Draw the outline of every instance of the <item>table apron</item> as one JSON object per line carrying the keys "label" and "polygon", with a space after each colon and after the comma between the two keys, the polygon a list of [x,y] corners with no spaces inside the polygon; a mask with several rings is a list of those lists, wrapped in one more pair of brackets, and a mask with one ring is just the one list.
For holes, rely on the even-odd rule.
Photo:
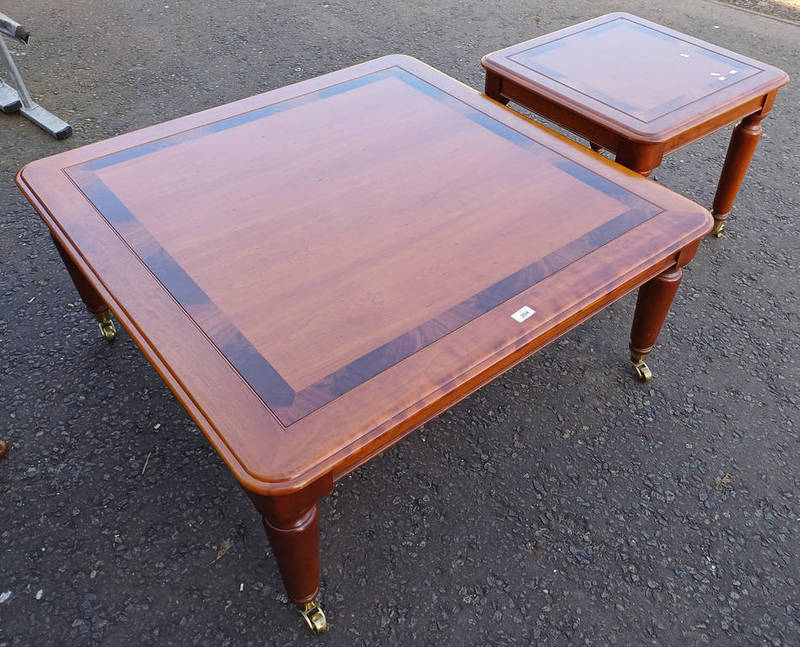
{"label": "table apron", "polygon": [[723,113],[680,132],[662,142],[654,142],[623,135],[611,125],[604,124],[575,110],[563,103],[524,87],[510,78],[504,77],[501,82],[501,92],[502,96],[550,120],[564,128],[610,151],[616,152],[627,143],[640,147],[653,148],[652,153],[648,156],[659,158],[729,125],[748,115],[761,111],[766,113],[771,109],[777,90],[773,90],[729,109]]}
{"label": "table apron", "polygon": [[483,370],[433,405],[422,409],[408,418],[387,434],[381,434],[349,456],[355,460],[337,464],[331,471],[334,483],[350,473],[428,422],[434,419],[498,377],[607,307],[671,267],[684,264],[690,260],[700,240],[692,243],[641,273],[596,301],[588,308],[580,310],[528,344],[518,349],[500,361]]}

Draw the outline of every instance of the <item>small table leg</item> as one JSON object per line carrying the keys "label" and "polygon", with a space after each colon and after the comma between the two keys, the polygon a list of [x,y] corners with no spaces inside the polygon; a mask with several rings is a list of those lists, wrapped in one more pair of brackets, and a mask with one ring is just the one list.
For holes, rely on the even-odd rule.
{"label": "small table leg", "polygon": [[485,94],[491,98],[505,105],[509,103],[509,99],[503,97],[501,93],[502,81],[502,77],[486,69],[485,88]]}
{"label": "small table leg", "polygon": [[621,143],[616,151],[615,160],[618,163],[640,174],[645,177],[649,177],[653,170],[659,166],[662,160],[663,154],[662,148],[654,146],[640,144],[628,141]]}
{"label": "small table leg", "polygon": [[276,504],[276,499],[247,492],[262,516],[262,520],[278,565],[287,594],[291,601],[300,606],[301,614],[309,627],[315,633],[326,632],[328,625],[324,612],[317,602],[320,580],[319,534],[318,507],[316,502],[307,507],[299,509],[286,505]]}
{"label": "small table leg", "polygon": [[712,215],[716,221],[712,233],[718,237],[722,235],[730,212],[762,133],[761,122],[764,117],[760,112],[746,117],[735,127],[732,134],[712,208]]}
{"label": "small table leg", "polygon": [[675,266],[655,277],[640,287],[630,337],[630,355],[636,375],[643,381],[648,381],[652,378],[652,374],[644,359],[652,350],[668,313],[672,302],[682,279],[682,270],[679,266]]}
{"label": "small table leg", "polygon": [[55,237],[51,236],[57,250],[80,296],[88,311],[93,314],[98,323],[103,337],[110,342],[116,338],[116,331],[108,306],[100,295],[90,283]]}

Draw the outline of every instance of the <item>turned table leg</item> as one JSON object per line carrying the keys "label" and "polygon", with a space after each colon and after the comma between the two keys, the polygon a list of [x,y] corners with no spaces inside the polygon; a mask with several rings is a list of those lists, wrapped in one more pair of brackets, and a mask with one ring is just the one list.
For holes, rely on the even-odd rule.
{"label": "turned table leg", "polygon": [[746,117],[734,128],[729,145],[713,203],[712,212],[715,222],[712,232],[718,237],[722,235],[730,212],[762,133],[761,122],[764,117],[760,112]]}
{"label": "turned table leg", "polygon": [[502,83],[502,77],[486,69],[485,88],[485,94],[491,98],[505,105],[509,103],[509,99],[503,97],[501,93]]}
{"label": "turned table leg", "polygon": [[682,270],[679,266],[675,266],[653,278],[639,288],[637,302],[630,337],[630,355],[637,377],[644,381],[648,381],[652,378],[652,374],[644,359],[652,350],[668,313],[672,302],[682,279]]}
{"label": "turned table leg", "polygon": [[318,507],[316,502],[304,507],[300,506],[286,505],[275,498],[263,496],[247,492],[261,514],[264,527],[277,562],[287,594],[291,601],[299,606],[302,615],[311,630],[317,634],[327,629],[327,620],[323,610],[317,601],[320,581],[319,532]]}
{"label": "turned table leg", "polygon": [[93,314],[98,323],[103,337],[109,341],[113,341],[116,336],[116,331],[108,306],[100,295],[90,283],[55,237],[51,236],[57,250],[80,296],[88,311]]}

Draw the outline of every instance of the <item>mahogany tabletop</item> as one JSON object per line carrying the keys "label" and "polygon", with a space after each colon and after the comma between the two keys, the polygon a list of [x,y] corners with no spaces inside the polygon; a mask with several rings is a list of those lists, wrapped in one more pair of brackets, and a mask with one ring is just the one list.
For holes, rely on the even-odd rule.
{"label": "mahogany tabletop", "polygon": [[703,208],[545,129],[415,59],[396,54],[30,163],[18,174],[17,183],[246,489],[272,495],[294,492],[321,477],[338,478],[605,305],[675,263],[675,254],[710,230],[712,219]]}
{"label": "mahogany tabletop", "polygon": [[790,78],[782,70],[715,45],[630,14],[618,12],[605,15],[483,56],[482,65],[488,70],[513,81],[528,90],[549,98],[634,140],[654,142],[664,141],[764,95],[786,84]]}

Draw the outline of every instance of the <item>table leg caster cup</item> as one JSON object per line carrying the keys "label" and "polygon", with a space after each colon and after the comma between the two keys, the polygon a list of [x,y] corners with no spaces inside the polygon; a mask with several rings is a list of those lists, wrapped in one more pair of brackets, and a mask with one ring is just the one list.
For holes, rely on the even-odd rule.
{"label": "table leg caster cup", "polygon": [[725,230],[726,226],[726,221],[715,221],[712,231],[713,235],[718,238],[722,236]]}
{"label": "table leg caster cup", "polygon": [[112,342],[116,339],[116,329],[110,315],[110,311],[106,310],[105,312],[95,314],[95,318],[97,321],[102,335],[107,341]]}
{"label": "table leg caster cup", "polygon": [[631,352],[630,357],[635,374],[640,381],[648,382],[652,379],[653,375],[650,369],[644,361],[643,355],[637,353]]}
{"label": "table leg caster cup", "polygon": [[300,612],[309,628],[313,633],[318,634],[325,632],[328,628],[327,620],[323,610],[315,600],[304,605],[300,608]]}

